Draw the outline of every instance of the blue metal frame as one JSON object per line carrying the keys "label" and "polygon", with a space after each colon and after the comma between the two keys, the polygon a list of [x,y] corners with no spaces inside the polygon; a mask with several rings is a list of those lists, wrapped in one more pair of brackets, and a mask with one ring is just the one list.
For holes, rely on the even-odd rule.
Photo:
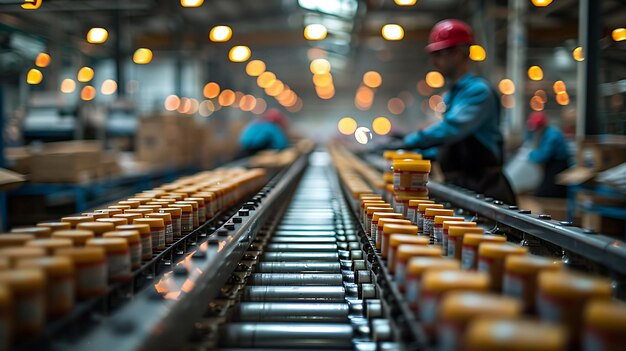
{"label": "blue metal frame", "polygon": [[[79,214],[99,205],[119,199],[121,195],[120,192],[115,192],[116,189],[121,189],[125,194],[138,192],[148,189],[153,188],[155,182],[162,183],[173,181],[183,175],[195,173],[199,170],[195,167],[177,169],[171,168],[148,172],[144,172],[130,175],[125,175],[102,180],[95,180],[90,182],[73,184],[45,183],[27,183],[18,189],[8,192],[9,196],[28,195],[34,195],[45,196],[49,198],[64,196],[74,197],[75,201],[75,212]],[[3,210],[3,215],[6,216],[6,206]]]}
{"label": "blue metal frame", "polygon": [[[610,206],[581,204],[577,203],[577,194],[583,190],[592,194],[618,200],[626,201],[626,194],[625,194],[605,185],[597,184],[582,184],[568,187],[567,210],[567,215],[568,221],[573,222],[575,217],[576,209],[581,209],[582,211],[596,213],[602,216],[626,221],[626,208]],[[626,229],[623,237],[626,239]]]}

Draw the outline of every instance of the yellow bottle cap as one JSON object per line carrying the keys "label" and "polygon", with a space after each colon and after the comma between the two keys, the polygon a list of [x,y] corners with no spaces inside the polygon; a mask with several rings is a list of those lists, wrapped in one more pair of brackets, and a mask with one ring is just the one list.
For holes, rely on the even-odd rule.
{"label": "yellow bottle cap", "polygon": [[87,216],[71,216],[69,217],[65,217],[61,218],[61,222],[65,222],[70,224],[72,228],[76,228],[77,224],[80,223],[88,222],[92,222],[95,220],[91,217]]}
{"label": "yellow bottle cap", "polygon": [[143,214],[137,213],[126,213],[122,214],[114,215],[113,218],[121,218],[126,219],[129,223],[133,221],[134,219],[143,218]]}
{"label": "yellow bottle cap", "polygon": [[62,249],[58,250],[55,254],[55,256],[65,256],[70,258],[75,264],[79,264],[97,262],[103,262],[105,258],[105,252],[103,248],[99,247],[79,247],[81,248]]}
{"label": "yellow bottle cap", "polygon": [[409,200],[409,207],[418,207],[418,205],[423,204],[434,204],[434,201],[430,200],[419,200],[415,199],[417,200]]}
{"label": "yellow bottle cap", "polygon": [[83,216],[88,216],[94,218],[94,220],[96,220],[102,218],[109,218],[109,213],[105,212],[88,212],[86,213],[82,213]]}
{"label": "yellow bottle cap", "polygon": [[403,219],[403,215],[399,213],[387,212],[373,212],[372,215],[372,220],[373,222],[377,222],[382,218],[388,218]]}
{"label": "yellow bottle cap", "polygon": [[[397,253],[397,257],[403,260],[407,260],[413,257],[441,257],[441,250],[436,248],[428,247],[426,242],[421,241],[414,244],[410,243],[402,243],[398,246]],[[429,238],[425,237],[416,237],[414,238],[423,239],[427,239],[429,242]]]}
{"label": "yellow bottle cap", "polygon": [[96,222],[110,223],[114,225],[116,227],[120,225],[124,225],[128,223],[128,219],[126,218],[103,218],[101,219],[97,219]]}
{"label": "yellow bottle cap", "polygon": [[442,204],[428,203],[424,203],[422,204],[418,204],[418,211],[423,213],[424,211],[425,213],[426,209],[433,208],[443,209],[443,205]]}
{"label": "yellow bottle cap", "polygon": [[27,242],[35,239],[35,235],[31,234],[21,233],[5,233],[0,235],[0,248],[19,247],[24,246]]}
{"label": "yellow bottle cap", "polygon": [[81,223],[77,224],[77,229],[83,230],[87,230],[92,231],[95,235],[96,236],[100,236],[105,232],[114,230],[114,224],[109,222],[95,221],[97,222]]}
{"label": "yellow bottle cap", "polygon": [[538,274],[538,284],[539,290],[546,294],[566,299],[581,299],[585,298],[606,299],[610,299],[612,295],[611,285],[609,280],[586,275],[562,271],[545,271]]}
{"label": "yellow bottle cap", "polygon": [[452,227],[448,227],[448,236],[451,237],[462,237],[466,235],[467,234],[477,234],[481,235],[485,232],[483,228],[475,227],[453,226]]}
{"label": "yellow bottle cap", "polygon": [[95,211],[98,212],[108,214],[108,216],[109,218],[117,214],[122,214],[124,210],[120,209],[114,209],[109,208],[105,209],[100,209]]}
{"label": "yellow bottle cap", "polygon": [[136,197],[127,199],[127,201],[136,201],[140,203],[141,204],[146,204],[146,203],[151,201],[152,199],[153,198],[148,196],[146,197]]}
{"label": "yellow bottle cap", "polygon": [[396,191],[393,197],[397,200],[395,201],[409,202],[412,200],[416,200],[423,201],[428,200],[428,191],[429,190],[425,189],[424,190],[410,191]]}
{"label": "yellow bottle cap", "polygon": [[152,202],[147,202],[141,205],[142,206],[158,206],[158,208],[162,208],[168,205],[164,202],[150,201]]}
{"label": "yellow bottle cap", "polygon": [[443,222],[447,220],[448,221],[463,221],[463,217],[447,216],[443,215],[439,215],[434,217],[434,223],[439,225],[443,226]]}
{"label": "yellow bottle cap", "polygon": [[380,227],[384,227],[384,225],[388,223],[391,224],[410,225],[412,223],[408,220],[390,217],[381,217],[378,222],[378,226]]}
{"label": "yellow bottle cap", "polygon": [[[417,235],[418,229],[418,227],[414,225],[406,224],[399,224],[391,222],[390,224],[387,220],[383,227],[383,233],[404,234],[408,234]],[[380,225],[380,220],[379,223]]]}
{"label": "yellow bottle cap", "polygon": [[110,209],[115,209],[125,211],[131,209],[132,209],[132,207],[128,205],[114,205],[107,207]]}
{"label": "yellow bottle cap", "polygon": [[417,153],[411,152],[406,152],[394,150],[388,150],[383,153],[383,157],[388,160],[392,160],[400,158],[403,159],[411,159],[420,160],[422,159],[422,155]]}
{"label": "yellow bottle cap", "polygon": [[159,213],[169,213],[173,218],[180,217],[182,214],[182,210],[181,208],[165,207],[166,208],[161,208],[159,211]]}
{"label": "yellow bottle cap", "polygon": [[199,203],[196,201],[179,201],[174,204],[183,204],[192,205],[193,211],[197,211],[199,207]]}
{"label": "yellow bottle cap", "polygon": [[390,237],[390,247],[397,247],[402,244],[422,245],[427,246],[430,242],[430,238],[425,236],[419,236],[411,234],[392,234]]}
{"label": "yellow bottle cap", "polygon": [[388,204],[383,200],[375,200],[365,199],[365,200],[361,202],[361,207],[365,208],[366,206],[373,205],[384,204]]}
{"label": "yellow bottle cap", "polygon": [[123,230],[121,231],[114,231],[108,232],[103,234],[103,238],[120,238],[124,239],[128,242],[129,246],[131,244],[135,244],[140,242],[140,235],[139,231],[135,230]]}
{"label": "yellow bottle cap", "polygon": [[626,327],[626,304],[618,302],[603,300],[591,300],[586,306],[584,314],[585,324],[595,330],[599,329],[605,331],[623,333]]}
{"label": "yellow bottle cap", "polygon": [[423,281],[423,291],[430,291],[434,293],[458,290],[479,291],[488,291],[489,287],[489,278],[487,274],[482,272],[456,271],[429,271],[424,274]]}
{"label": "yellow bottle cap", "polygon": [[184,202],[197,202],[200,208],[206,205],[204,198],[198,197],[186,197],[184,200]]}
{"label": "yellow bottle cap", "polygon": [[172,221],[172,217],[170,213],[151,213],[146,215],[146,218],[159,218],[163,219],[163,221],[167,223]]}
{"label": "yellow bottle cap", "polygon": [[504,245],[496,243],[484,243],[479,246],[479,257],[491,258],[496,259],[503,259],[511,255],[526,255],[528,252],[528,248],[509,244]]}
{"label": "yellow bottle cap", "polygon": [[365,198],[374,199],[382,199],[382,196],[377,194],[369,193],[362,193],[358,196],[360,200],[367,199]]}
{"label": "yellow bottle cap", "polygon": [[34,258],[45,257],[46,252],[43,248],[37,247],[9,247],[7,248],[0,249],[0,255],[7,258],[11,267],[15,267],[16,261],[23,259]]}
{"label": "yellow bottle cap", "polygon": [[426,208],[425,211],[425,216],[434,216],[432,217],[439,216],[453,216],[454,214],[454,210],[450,209],[436,208]]}
{"label": "yellow bottle cap", "polygon": [[169,207],[172,208],[181,208],[182,212],[185,213],[192,213],[194,209],[192,205],[190,204],[183,204],[176,202],[178,203],[170,204]]}
{"label": "yellow bottle cap", "polygon": [[131,206],[129,207],[132,209],[134,209],[141,205],[141,202],[139,201],[120,201],[116,204],[121,205]]}
{"label": "yellow bottle cap", "polygon": [[118,231],[129,231],[129,230],[133,231],[138,231],[141,237],[152,234],[151,233],[151,229],[149,225],[147,224],[132,224],[130,225],[125,225],[117,226],[116,229]]}
{"label": "yellow bottle cap", "polygon": [[[506,243],[506,238],[503,236],[484,234],[479,234],[473,233],[466,231],[466,233],[463,237],[463,245],[473,246],[477,246],[482,243]],[[449,227],[449,236],[451,235]],[[471,229],[470,227],[465,229]]]}
{"label": "yellow bottle cap", "polygon": [[123,238],[94,238],[96,239],[91,239],[87,241],[86,247],[100,247],[104,248],[107,253],[116,252],[127,250],[129,245],[127,240]]}
{"label": "yellow bottle cap", "polygon": [[26,244],[27,247],[36,247],[43,248],[47,255],[53,255],[56,251],[60,249],[69,248],[73,247],[73,242],[69,239],[59,239],[52,238],[48,239],[39,239],[31,241]]}
{"label": "yellow bottle cap", "polygon": [[488,293],[464,292],[451,292],[444,297],[440,306],[439,315],[443,320],[464,323],[469,321],[477,317],[502,318],[514,318],[518,316],[522,313],[522,305],[520,301],[514,298]]}
{"label": "yellow bottle cap", "polygon": [[40,239],[48,238],[51,236],[52,230],[48,227],[44,227],[36,226],[36,227],[14,228],[11,230],[11,234],[12,233],[31,234],[35,236],[35,238]]}
{"label": "yellow bottle cap", "polygon": [[71,225],[70,223],[62,222],[43,222],[36,225],[39,227],[45,227],[50,228],[52,232],[59,230],[66,230],[71,229]]}
{"label": "yellow bottle cap", "polygon": [[415,257],[410,259],[407,266],[407,271],[412,275],[418,276],[422,274],[426,271],[435,270],[443,271],[444,270],[460,270],[460,261],[450,258],[441,257],[441,251],[435,248],[428,248],[435,250],[439,253],[439,256],[419,257]]}
{"label": "yellow bottle cap", "polygon": [[139,214],[143,216],[148,213],[152,213],[154,211],[151,209],[137,208],[135,209],[128,209],[124,211],[124,214]]}
{"label": "yellow bottle cap", "polygon": [[556,271],[561,270],[563,266],[562,262],[534,255],[514,255],[506,257],[505,266],[506,271],[525,274],[534,274],[545,270]]}
{"label": "yellow bottle cap", "polygon": [[43,270],[49,278],[60,277],[58,276],[65,277],[74,273],[74,268],[70,258],[61,256],[57,257],[51,256],[53,257],[44,257],[40,258],[19,260],[16,265],[16,268],[21,269],[34,268]]}
{"label": "yellow bottle cap", "polygon": [[395,211],[390,207],[375,207],[371,206],[367,208],[366,212],[368,216],[373,216],[373,213],[376,212],[381,212],[392,213]]}
{"label": "yellow bottle cap", "polygon": [[145,224],[149,225],[151,229],[164,228],[165,224],[163,219],[161,218],[138,218],[140,219],[135,219],[132,224]]}
{"label": "yellow bottle cap", "polygon": [[74,246],[82,246],[90,239],[95,237],[95,235],[92,231],[88,230],[81,230],[75,229],[77,230],[69,230],[57,231],[52,234],[52,238],[56,238],[69,239],[74,243]]}
{"label": "yellow bottle cap", "polygon": [[45,273],[40,269],[13,269],[15,270],[4,271],[0,272],[0,285],[4,285],[11,291],[13,296],[20,296],[21,293],[29,293],[33,291],[43,290],[45,286]]}
{"label": "yellow bottle cap", "polygon": [[431,170],[431,162],[427,160],[403,159],[395,159],[393,162],[393,167],[394,171],[418,172],[425,173],[429,173]]}
{"label": "yellow bottle cap", "polygon": [[470,323],[464,339],[464,349],[471,351],[498,351],[502,350],[519,351],[562,351],[567,349],[567,340],[566,333],[563,327],[547,323],[534,320],[485,319],[478,319]]}
{"label": "yellow bottle cap", "polygon": [[140,204],[139,209],[147,209],[153,212],[153,213],[158,211],[159,209],[163,207],[163,204],[159,204],[161,205],[141,205]]}
{"label": "yellow bottle cap", "polygon": [[442,224],[443,231],[444,230],[449,230],[450,227],[476,227],[478,223],[474,222],[470,222],[453,220],[444,220]]}
{"label": "yellow bottle cap", "polygon": [[160,203],[168,204],[172,204],[176,202],[176,199],[155,199],[155,202]]}

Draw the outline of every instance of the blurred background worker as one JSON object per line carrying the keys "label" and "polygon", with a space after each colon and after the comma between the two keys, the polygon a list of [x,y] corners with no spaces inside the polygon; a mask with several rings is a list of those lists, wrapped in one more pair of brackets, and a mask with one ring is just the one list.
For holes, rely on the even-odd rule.
{"label": "blurred background worker", "polygon": [[248,156],[256,153],[259,151],[268,149],[281,150],[288,147],[287,131],[288,123],[287,117],[278,109],[270,109],[260,117],[252,121],[243,131],[239,139],[240,149],[240,157]]}
{"label": "blurred background worker", "polygon": [[532,134],[532,139],[533,149],[529,155],[529,160],[534,163],[542,165],[543,171],[543,178],[539,186],[535,192],[535,196],[542,197],[566,197],[567,193],[567,188],[561,185],[557,185],[555,181],[556,175],[569,167],[570,156],[566,139],[563,134],[558,128],[549,125],[548,117],[545,112],[534,112],[529,116],[528,123],[528,129]]}
{"label": "blurred background worker", "polygon": [[424,149],[438,147],[437,159],[444,174],[446,181],[511,204],[516,204],[515,195],[502,171],[503,159],[503,137],[499,129],[500,113],[500,101],[494,90],[486,80],[469,72],[469,46],[473,44],[473,36],[471,28],[464,22],[456,20],[445,20],[436,24],[431,31],[426,51],[430,53],[433,64],[445,78],[450,88],[444,99],[447,108],[442,121],[422,130],[410,134],[405,137],[403,147]]}

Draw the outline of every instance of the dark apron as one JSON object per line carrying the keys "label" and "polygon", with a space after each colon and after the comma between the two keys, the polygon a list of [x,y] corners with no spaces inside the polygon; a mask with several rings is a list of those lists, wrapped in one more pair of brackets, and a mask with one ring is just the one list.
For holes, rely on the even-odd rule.
{"label": "dark apron", "polygon": [[[456,143],[441,146],[438,150],[438,161],[445,177],[446,182],[468,189],[511,205],[517,205],[516,197],[508,181],[504,175],[502,169],[503,164],[502,159],[497,157],[479,141],[472,134],[470,136]],[[451,94],[448,104],[450,107],[455,96]],[[500,111],[498,104],[497,111],[499,124],[499,115]],[[503,149],[502,145],[499,145],[501,151]],[[498,97],[495,101],[499,101]],[[494,90],[494,95],[497,96]]]}
{"label": "dark apron", "polygon": [[540,197],[565,198],[567,195],[567,187],[565,186],[556,184],[556,176],[569,167],[567,160],[559,160],[551,157],[544,165],[544,174],[542,182],[535,192],[535,196]]}

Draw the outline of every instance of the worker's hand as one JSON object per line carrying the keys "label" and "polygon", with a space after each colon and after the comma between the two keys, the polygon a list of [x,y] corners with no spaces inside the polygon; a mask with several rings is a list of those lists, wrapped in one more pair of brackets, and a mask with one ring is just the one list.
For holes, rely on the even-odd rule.
{"label": "worker's hand", "polygon": [[388,139],[374,146],[374,151],[378,152],[382,152],[387,150],[408,149],[407,145],[404,143],[403,139]]}

